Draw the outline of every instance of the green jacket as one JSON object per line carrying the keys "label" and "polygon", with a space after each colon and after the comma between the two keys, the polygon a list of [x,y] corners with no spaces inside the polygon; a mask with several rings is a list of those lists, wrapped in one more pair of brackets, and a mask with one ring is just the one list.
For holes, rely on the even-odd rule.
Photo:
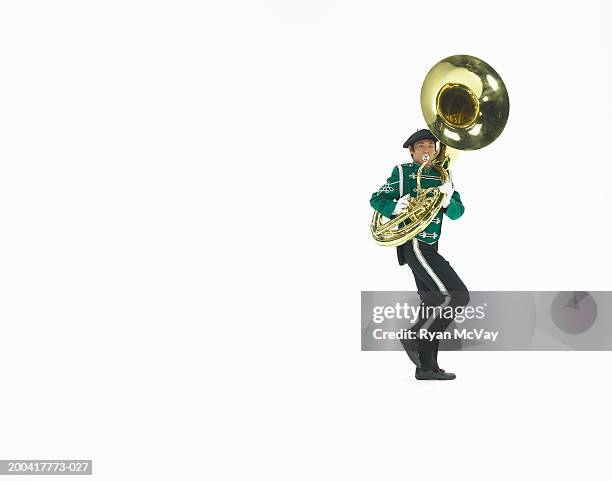
{"label": "green jacket", "polygon": [[[370,206],[387,218],[394,218],[392,213],[395,207],[397,199],[409,193],[411,197],[416,196],[417,189],[416,180],[419,164],[413,162],[394,167],[391,175],[383,186],[371,196]],[[457,219],[463,215],[465,209],[461,201],[459,192],[455,191],[451,197],[449,206],[445,209],[441,209],[424,231],[417,235],[417,239],[428,244],[433,244],[440,239],[443,217],[442,212],[448,217],[453,220]],[[421,188],[437,187],[441,185],[441,180],[437,170],[431,169],[422,171],[421,182]],[[402,170],[402,181],[400,187],[400,167]]]}

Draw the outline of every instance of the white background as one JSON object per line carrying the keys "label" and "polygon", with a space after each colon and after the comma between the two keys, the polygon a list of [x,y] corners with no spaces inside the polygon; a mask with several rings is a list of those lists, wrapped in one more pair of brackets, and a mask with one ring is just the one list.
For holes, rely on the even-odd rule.
{"label": "white background", "polygon": [[511,96],[510,120],[500,139],[484,150],[463,154],[452,173],[467,210],[459,222],[445,222],[441,249],[471,290],[610,290],[609,155],[606,140],[611,127],[610,8],[605,2],[451,2],[271,0],[211,2],[109,1],[3,2],[0,8],[0,315],[2,326],[0,420],[0,458],[94,458],[95,480],[264,479],[372,479],[407,478],[511,479],[536,476],[603,479],[607,463],[603,434],[610,429],[609,352],[441,353],[442,366],[459,374],[453,383],[417,383],[403,353],[359,352],[359,291],[415,289],[410,271],[397,267],[394,250],[376,246],[369,236],[369,197],[408,154],[401,146],[409,134],[424,126],[419,107],[420,84],[431,65],[448,55],[466,53],[485,59],[502,75]]}

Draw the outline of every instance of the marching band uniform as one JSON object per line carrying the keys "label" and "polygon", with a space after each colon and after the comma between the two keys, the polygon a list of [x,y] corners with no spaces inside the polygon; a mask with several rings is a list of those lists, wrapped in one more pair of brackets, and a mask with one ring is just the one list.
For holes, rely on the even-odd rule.
{"label": "marching band uniform", "polygon": [[[458,307],[467,305],[469,301],[469,293],[466,287],[447,260],[438,251],[438,242],[441,235],[444,215],[454,221],[464,214],[464,209],[459,192],[453,191],[450,202],[440,210],[436,216],[424,230],[411,240],[397,247],[397,256],[400,265],[407,264],[412,270],[420,297],[424,306]],[[395,166],[391,175],[380,189],[371,196],[370,205],[387,218],[393,218],[398,206],[396,202],[405,196],[415,197],[417,192],[417,172],[420,165],[414,162]],[[401,340],[402,344],[411,360],[417,365],[416,379],[454,379],[455,375],[440,369],[437,363],[438,341],[423,340]],[[453,320],[433,315],[428,318],[421,317],[411,330],[418,333],[419,329],[426,328],[430,332],[443,332]],[[421,179],[421,188],[440,187],[442,183],[438,171],[423,169]],[[416,131],[404,144],[405,149],[420,140],[437,140],[428,129]]]}

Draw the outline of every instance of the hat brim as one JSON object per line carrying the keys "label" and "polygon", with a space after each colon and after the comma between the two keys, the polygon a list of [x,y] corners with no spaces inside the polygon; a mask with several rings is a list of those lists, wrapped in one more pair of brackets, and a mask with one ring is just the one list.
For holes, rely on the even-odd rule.
{"label": "hat brim", "polygon": [[434,143],[439,141],[428,129],[423,129],[423,130],[416,132],[407,139],[403,146],[405,148],[412,146],[417,142],[423,140],[430,140],[434,142]]}

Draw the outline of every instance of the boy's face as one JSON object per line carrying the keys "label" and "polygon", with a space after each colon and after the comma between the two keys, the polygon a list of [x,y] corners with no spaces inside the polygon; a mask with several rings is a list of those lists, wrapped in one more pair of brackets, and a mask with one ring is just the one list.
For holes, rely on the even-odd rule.
{"label": "boy's face", "polygon": [[435,152],[435,142],[428,140],[420,140],[415,143],[410,149],[413,158],[418,164],[422,164],[422,158],[424,154],[428,154],[430,159],[432,159]]}

